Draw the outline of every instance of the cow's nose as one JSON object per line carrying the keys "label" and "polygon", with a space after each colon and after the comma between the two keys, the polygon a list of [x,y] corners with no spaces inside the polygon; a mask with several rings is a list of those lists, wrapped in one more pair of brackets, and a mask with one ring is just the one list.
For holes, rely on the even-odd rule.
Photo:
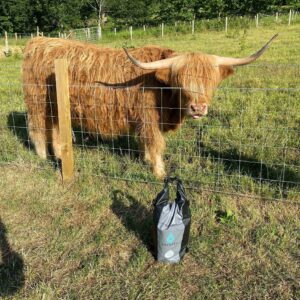
{"label": "cow's nose", "polygon": [[199,107],[197,105],[193,104],[191,104],[191,110],[196,113],[198,110],[199,112]]}
{"label": "cow's nose", "polygon": [[207,110],[208,108],[207,104],[203,103],[199,104],[191,104],[190,107],[192,113],[196,115],[205,115],[207,114]]}

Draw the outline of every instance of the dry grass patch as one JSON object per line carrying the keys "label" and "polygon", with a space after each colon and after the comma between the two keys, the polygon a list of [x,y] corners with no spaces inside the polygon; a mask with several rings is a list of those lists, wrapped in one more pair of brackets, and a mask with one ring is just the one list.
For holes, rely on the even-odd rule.
{"label": "dry grass patch", "polygon": [[[179,265],[165,265],[156,263],[151,253],[150,229],[151,225],[151,201],[158,189],[145,184],[132,184],[124,182],[112,182],[108,190],[106,181],[91,177],[79,178],[70,186],[64,186],[57,180],[55,171],[35,170],[29,168],[17,173],[11,166],[1,167],[0,198],[1,220],[7,229],[6,237],[14,251],[20,255],[24,264],[23,273],[25,279],[24,284],[14,296],[16,299],[47,297],[53,298],[150,299],[156,298],[161,299],[190,299],[220,298],[293,299],[299,295],[299,269],[296,263],[299,259],[299,206],[281,202],[272,202],[247,199],[238,199],[231,197],[203,195],[188,191],[192,203],[193,219],[190,246],[190,251]],[[86,196],[85,191],[87,185],[91,187]],[[43,179],[47,172],[47,181]]]}

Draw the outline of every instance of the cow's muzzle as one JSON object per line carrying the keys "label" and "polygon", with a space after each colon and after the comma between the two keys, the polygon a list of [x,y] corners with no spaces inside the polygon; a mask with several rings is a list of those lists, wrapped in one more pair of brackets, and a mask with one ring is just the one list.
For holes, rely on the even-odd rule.
{"label": "cow's muzzle", "polygon": [[194,103],[190,105],[188,114],[194,119],[199,119],[199,118],[204,116],[207,115],[208,111],[208,107],[207,104],[203,103],[199,104],[194,104]]}

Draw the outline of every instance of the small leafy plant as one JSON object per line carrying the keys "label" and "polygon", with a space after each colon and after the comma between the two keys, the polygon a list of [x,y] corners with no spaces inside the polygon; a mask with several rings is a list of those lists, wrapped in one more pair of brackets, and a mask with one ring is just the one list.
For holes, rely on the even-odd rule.
{"label": "small leafy plant", "polygon": [[224,209],[226,210],[217,210],[216,213],[216,218],[217,222],[221,223],[222,224],[231,224],[231,225],[236,223],[237,219],[234,213],[229,209]]}

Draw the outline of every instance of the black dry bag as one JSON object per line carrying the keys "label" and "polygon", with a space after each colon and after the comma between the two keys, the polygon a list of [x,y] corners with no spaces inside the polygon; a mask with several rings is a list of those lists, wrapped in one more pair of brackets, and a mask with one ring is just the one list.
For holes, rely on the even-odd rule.
{"label": "black dry bag", "polygon": [[[153,217],[154,223],[153,234],[156,258],[160,261],[171,263],[178,263],[187,251],[187,249],[191,220],[191,214],[188,200],[187,200],[182,182],[175,177],[165,179],[165,184],[163,189],[157,196],[153,203],[154,205],[154,212]],[[176,198],[174,202],[170,202],[169,195],[169,184],[174,181],[177,181],[177,187]]]}

